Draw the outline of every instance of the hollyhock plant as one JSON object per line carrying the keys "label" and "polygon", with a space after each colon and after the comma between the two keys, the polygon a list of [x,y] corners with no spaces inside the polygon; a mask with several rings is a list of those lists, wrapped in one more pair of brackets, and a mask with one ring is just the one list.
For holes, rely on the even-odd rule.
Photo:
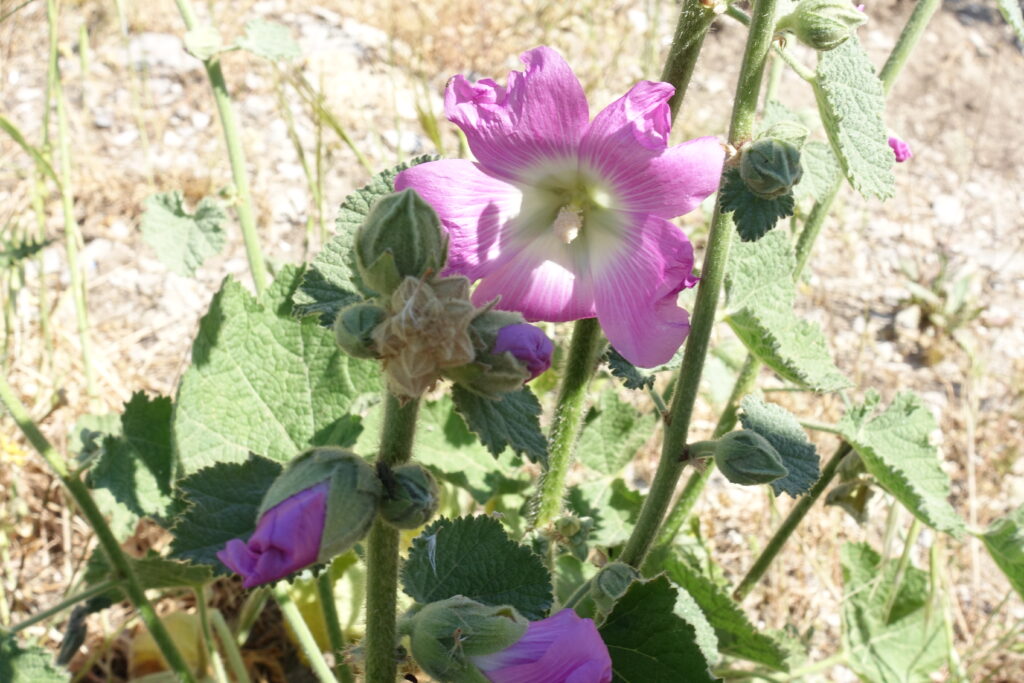
{"label": "hollyhock plant", "polygon": [[329,481],[323,481],[286,499],[262,515],[253,534],[246,543],[237,538],[229,541],[225,548],[217,553],[217,557],[230,569],[244,577],[243,587],[248,588],[282,578],[317,561],[326,517]]}
{"label": "hollyhock plant", "polygon": [[565,609],[552,616],[529,624],[525,634],[511,646],[497,653],[469,657],[473,664],[493,683],[609,683],[612,679],[611,660],[607,649],[592,620],[579,617],[572,609]]}
{"label": "hollyhock plant", "polygon": [[530,375],[527,381],[532,380],[550,368],[554,344],[538,327],[524,323],[507,326],[499,330],[492,352],[498,354],[509,352],[520,362],[525,366]]}
{"label": "hollyhock plant", "polygon": [[480,281],[473,298],[477,305],[500,297],[499,308],[520,311],[527,320],[563,322],[596,316],[610,342],[627,360],[644,367],[669,361],[689,331],[689,314],[675,303],[680,290],[694,285],[692,246],[684,233],[669,220],[692,210],[718,188],[725,152],[715,137],[703,137],[669,148],[671,84],[642,81],[590,120],[586,96],[571,69],[558,53],[543,45],[521,55],[527,70],[510,72],[507,87],[487,78],[472,84],[461,74],[452,78],[445,96],[446,115],[464,131],[477,161],[441,160],[409,168],[396,177],[396,189],[414,188],[437,212],[450,239],[447,271]]}
{"label": "hollyhock plant", "polygon": [[910,147],[906,142],[899,138],[891,135],[888,139],[888,143],[894,154],[897,163],[903,163],[914,156]]}

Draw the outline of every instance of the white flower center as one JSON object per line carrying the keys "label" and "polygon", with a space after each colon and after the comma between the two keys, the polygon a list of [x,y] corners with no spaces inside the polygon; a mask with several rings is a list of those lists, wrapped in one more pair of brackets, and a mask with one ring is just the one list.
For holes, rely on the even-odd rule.
{"label": "white flower center", "polygon": [[561,206],[552,226],[553,231],[564,244],[569,245],[578,237],[583,226],[583,219],[580,212],[567,206]]}

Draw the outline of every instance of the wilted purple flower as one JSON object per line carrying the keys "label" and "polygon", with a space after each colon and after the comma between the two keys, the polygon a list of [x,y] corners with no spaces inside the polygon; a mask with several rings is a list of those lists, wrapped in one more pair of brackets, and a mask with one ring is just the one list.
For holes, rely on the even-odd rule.
{"label": "wilted purple flower", "polygon": [[217,556],[226,566],[244,577],[244,587],[248,588],[282,578],[317,561],[325,523],[329,481],[325,481],[298,492],[267,511],[260,517],[255,531],[247,543],[233,538]]}
{"label": "wilted purple flower", "polygon": [[550,368],[552,355],[554,347],[553,343],[538,327],[525,323],[506,326],[499,331],[492,352],[498,354],[509,352],[520,362],[525,365],[530,374],[529,381],[535,378]]}
{"label": "wilted purple flower", "polygon": [[592,620],[581,618],[571,609],[566,609],[548,618],[530,623],[524,636],[511,646],[497,653],[470,657],[471,662],[494,683],[609,683],[612,679],[611,660],[607,649]]}
{"label": "wilted purple flower", "polygon": [[597,317],[610,343],[636,366],[652,367],[671,359],[690,329],[688,313],[677,305],[677,294],[692,284],[693,249],[686,235],[669,220],[691,211],[718,188],[725,155],[722,145],[710,136],[669,147],[671,83],[642,81],[591,119],[584,89],[562,56],[544,45],[522,54],[526,70],[510,72],[506,86],[486,78],[472,84],[461,74],[450,80],[445,99],[446,116],[462,128],[478,163],[457,159],[440,160],[411,167],[396,176],[395,189],[413,188],[436,210],[449,237],[448,271],[480,282],[472,298],[479,306],[500,296],[499,309],[520,311],[527,320],[560,322]]}
{"label": "wilted purple flower", "polygon": [[895,155],[896,163],[902,163],[912,158],[913,154],[909,145],[898,137],[890,136],[888,139],[888,143]]}

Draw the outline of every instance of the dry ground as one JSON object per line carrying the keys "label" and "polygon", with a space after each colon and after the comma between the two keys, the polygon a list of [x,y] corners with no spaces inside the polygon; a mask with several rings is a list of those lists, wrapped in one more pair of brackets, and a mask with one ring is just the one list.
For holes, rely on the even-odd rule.
{"label": "dry ground", "polygon": [[[826,326],[839,365],[863,387],[875,386],[887,397],[904,388],[920,392],[940,421],[946,467],[954,483],[953,505],[979,527],[1024,502],[1024,397],[1024,166],[1017,155],[1024,146],[1024,54],[990,7],[957,2],[941,9],[893,92],[887,124],[914,147],[915,159],[897,168],[899,194],[886,204],[864,202],[847,192],[827,224],[803,287],[802,312]],[[5,370],[49,437],[63,449],[75,419],[88,412],[117,412],[133,391],[173,393],[200,316],[225,273],[247,280],[242,240],[232,225],[228,248],[189,279],[169,273],[138,235],[141,202],[150,193],[180,188],[193,200],[230,184],[215,108],[200,65],[180,48],[181,23],[171,2],[129,3],[125,38],[112,2],[64,2],[60,47],[74,141],[75,213],[81,224],[99,397],[91,403],[85,392],[64,254],[58,246],[47,249],[41,270],[30,263],[24,283],[8,282]],[[417,106],[441,117],[440,92],[451,73],[503,76],[521,51],[545,42],[559,49],[576,68],[597,110],[640,78],[656,78],[674,24],[674,4],[660,0],[541,2],[337,0],[313,5],[286,0],[211,3],[213,19],[227,37],[238,36],[249,18],[266,17],[289,25],[304,50],[298,72],[326,94],[327,104],[373,168],[435,149],[417,118]],[[330,227],[335,205],[368,174],[331,129],[318,127],[308,108],[285,83],[289,74],[240,51],[224,56],[224,69],[240,114],[264,249],[273,263],[300,262],[319,248],[319,221]],[[80,570],[91,540],[85,524],[70,512],[63,494],[6,419],[0,432],[0,555],[3,591],[0,626],[10,625],[57,601]],[[868,524],[861,528],[836,508],[815,510],[745,608],[766,626],[814,628],[812,662],[837,652],[841,585],[837,551],[843,540],[880,539],[888,504],[876,497]],[[1024,656],[1005,646],[990,652],[1000,636],[1024,618],[1024,605],[1016,595],[983,627],[1010,587],[976,542],[943,542],[957,648],[975,680],[1024,680]],[[0,23],[0,111],[38,141],[45,79],[45,13],[43,0],[35,0]],[[727,487],[716,477],[699,509],[704,533],[730,577],[738,579],[789,504]],[[707,40],[676,135],[723,134],[744,32],[725,18]],[[8,139],[0,137],[0,222],[6,231],[33,227],[26,158]],[[968,305],[982,311],[962,324],[929,325],[929,308],[912,303],[911,282],[931,287],[945,261],[950,283],[968,277]],[[871,19],[860,36],[878,64],[884,59],[912,5],[888,0],[866,8]],[[322,149],[323,202],[314,204],[290,135],[286,105],[308,160]],[[782,400],[812,420],[835,420],[842,409],[837,399],[789,396]],[[41,276],[47,284],[55,334],[52,354],[40,338],[37,294]],[[788,75],[779,87],[783,99],[796,107],[812,104],[807,91]],[[26,636],[56,647],[63,625],[59,619],[27,630]],[[47,235],[62,236],[59,199],[47,196]],[[93,630],[116,636],[123,611],[95,618]],[[926,567],[933,534],[925,532],[914,549],[917,566]],[[443,122],[444,153],[457,153],[457,139]],[[850,673],[838,667],[822,674],[830,680],[849,680]],[[713,414],[705,407],[696,428],[709,431]],[[0,0],[0,17],[21,3]],[[645,461],[635,468],[641,482],[650,470]]]}

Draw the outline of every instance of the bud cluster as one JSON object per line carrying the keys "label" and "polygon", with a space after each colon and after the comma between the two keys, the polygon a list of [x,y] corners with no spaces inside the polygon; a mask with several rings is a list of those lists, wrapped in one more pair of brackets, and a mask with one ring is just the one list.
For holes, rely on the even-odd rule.
{"label": "bud cluster", "polygon": [[848,0],[802,0],[796,6],[793,12],[782,17],[777,24],[777,31],[791,31],[801,43],[818,51],[828,51],[837,47],[853,36],[856,29],[867,21],[867,15]]}

